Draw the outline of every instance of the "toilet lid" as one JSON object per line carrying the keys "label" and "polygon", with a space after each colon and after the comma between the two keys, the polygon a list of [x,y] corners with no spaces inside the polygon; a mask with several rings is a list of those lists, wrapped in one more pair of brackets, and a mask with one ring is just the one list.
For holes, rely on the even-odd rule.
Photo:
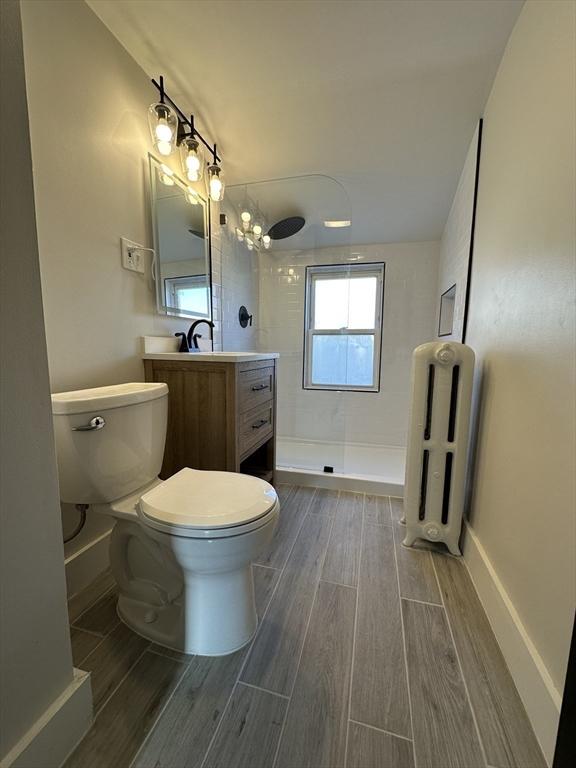
{"label": "toilet lid", "polygon": [[274,488],[266,482],[258,478],[231,472],[205,471],[184,468],[164,482],[157,485],[140,498],[140,509],[144,516],[154,522],[165,524],[173,528],[180,527],[190,529],[219,529],[246,524],[268,513],[276,505],[277,497]]}

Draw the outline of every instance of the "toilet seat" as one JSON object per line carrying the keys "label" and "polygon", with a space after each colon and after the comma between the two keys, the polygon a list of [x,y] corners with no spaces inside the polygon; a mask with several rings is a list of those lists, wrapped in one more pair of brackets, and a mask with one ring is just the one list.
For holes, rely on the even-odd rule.
{"label": "toilet seat", "polygon": [[144,524],[158,531],[176,536],[194,538],[220,538],[240,535],[265,524],[272,514],[276,514],[278,502],[275,490],[267,482],[252,476],[229,472],[207,471],[184,468],[164,482],[157,484],[141,496],[137,509],[138,516]]}

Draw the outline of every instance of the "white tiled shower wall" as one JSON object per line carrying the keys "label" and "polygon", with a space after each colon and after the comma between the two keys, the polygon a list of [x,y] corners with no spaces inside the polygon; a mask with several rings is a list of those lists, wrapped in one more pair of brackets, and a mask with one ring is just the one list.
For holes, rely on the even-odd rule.
{"label": "white tiled shower wall", "polygon": [[[278,433],[281,437],[393,446],[406,446],[411,359],[414,347],[435,337],[439,242],[385,244],[319,249],[309,253],[273,250],[259,255],[259,314],[257,348],[261,351],[277,351],[281,354],[278,366]],[[314,264],[359,263],[385,261],[384,320],[381,365],[381,388],[379,393],[358,393],[302,390],[303,335],[305,287],[305,266]]]}

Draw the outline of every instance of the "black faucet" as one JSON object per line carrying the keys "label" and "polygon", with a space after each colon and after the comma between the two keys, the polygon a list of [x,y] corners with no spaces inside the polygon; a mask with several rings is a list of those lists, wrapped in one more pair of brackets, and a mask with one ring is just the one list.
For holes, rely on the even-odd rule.
{"label": "black faucet", "polygon": [[209,336],[212,341],[213,337],[213,328],[215,327],[213,322],[209,320],[200,319],[197,320],[191,325],[187,335],[188,346],[190,350],[194,349],[199,349],[198,342],[198,338],[201,338],[201,334],[196,334],[195,330],[199,324],[206,323],[209,327]]}

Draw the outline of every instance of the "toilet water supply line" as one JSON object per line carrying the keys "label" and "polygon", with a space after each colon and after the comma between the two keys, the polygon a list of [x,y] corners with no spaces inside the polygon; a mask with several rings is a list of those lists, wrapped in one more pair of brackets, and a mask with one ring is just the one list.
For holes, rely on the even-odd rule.
{"label": "toilet water supply line", "polygon": [[65,544],[69,542],[73,539],[80,533],[84,526],[86,522],[87,516],[88,504],[76,504],[75,507],[80,515],[80,519],[78,524],[72,533],[68,536],[63,538]]}

